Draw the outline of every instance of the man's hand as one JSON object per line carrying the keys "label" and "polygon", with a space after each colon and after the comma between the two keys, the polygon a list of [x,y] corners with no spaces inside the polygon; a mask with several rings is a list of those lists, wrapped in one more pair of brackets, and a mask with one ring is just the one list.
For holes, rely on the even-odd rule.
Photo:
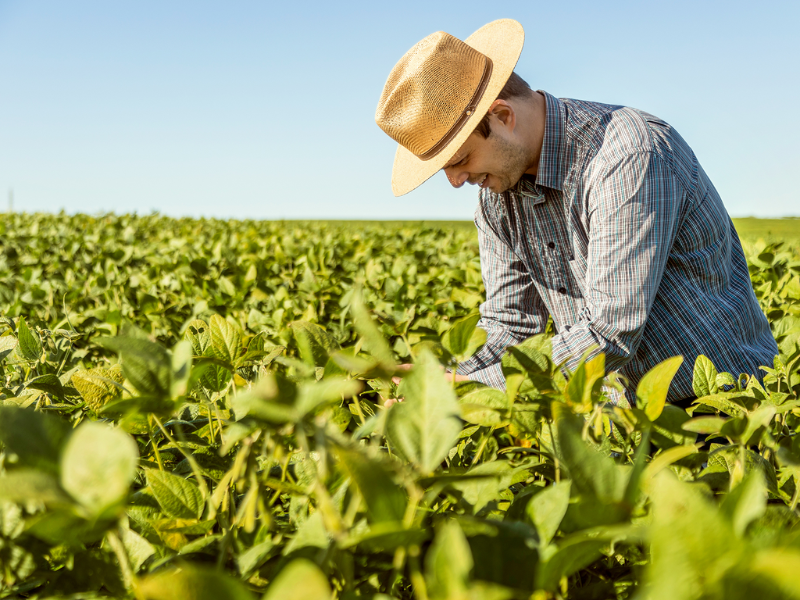
{"label": "man's hand", "polygon": [[[469,377],[445,370],[443,366],[442,369],[443,374],[448,381],[453,382],[458,382],[469,381]],[[412,364],[402,364],[397,367],[397,372],[401,372],[406,374],[412,370],[413,366]],[[401,402],[404,398],[389,398],[384,401],[384,406],[388,408],[397,402]],[[395,385],[399,385],[402,380],[402,376],[395,375],[391,378]]]}

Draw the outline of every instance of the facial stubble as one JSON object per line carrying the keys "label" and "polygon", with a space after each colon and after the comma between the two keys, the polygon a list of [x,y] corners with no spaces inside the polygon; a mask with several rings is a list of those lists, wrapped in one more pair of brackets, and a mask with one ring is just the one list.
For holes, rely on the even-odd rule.
{"label": "facial stubble", "polygon": [[524,174],[529,168],[534,159],[532,153],[528,152],[524,146],[516,144],[495,134],[490,136],[493,140],[494,147],[492,151],[495,155],[500,166],[500,172],[494,174],[496,178],[500,180],[500,189],[491,191],[498,193],[502,193],[515,186]]}

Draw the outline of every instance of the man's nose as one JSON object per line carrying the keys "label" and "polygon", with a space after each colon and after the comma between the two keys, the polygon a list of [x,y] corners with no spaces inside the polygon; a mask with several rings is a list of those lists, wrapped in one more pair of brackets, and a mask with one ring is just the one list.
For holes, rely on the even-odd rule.
{"label": "man's nose", "polygon": [[453,168],[445,169],[446,176],[453,187],[459,188],[468,180],[469,174],[465,171],[460,171],[460,172]]}

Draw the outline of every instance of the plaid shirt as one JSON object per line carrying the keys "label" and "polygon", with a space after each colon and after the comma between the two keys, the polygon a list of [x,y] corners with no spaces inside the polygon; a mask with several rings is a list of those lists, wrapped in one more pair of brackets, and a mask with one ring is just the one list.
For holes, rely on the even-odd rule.
{"label": "plaid shirt", "polygon": [[499,362],[506,348],[544,330],[550,315],[557,333],[552,340],[553,360],[573,368],[582,356],[605,352],[607,371],[617,371],[628,380],[626,397],[634,401],[636,386],[645,373],[664,359],[681,354],[685,359],[670,388],[668,401],[692,397],[693,362],[700,353],[708,356],[720,371],[763,375],[758,366],[771,365],[778,350],[767,321],[756,300],[738,236],[718,194],[684,139],[664,121],[633,108],[568,99],[557,99],[544,92],[547,108],[543,145],[537,177],[524,176],[513,189],[498,195],[482,189],[475,219],[479,235],[481,266],[486,292],[479,325],[489,333],[487,342],[480,352],[459,367],[459,372],[502,390],[505,383]]}

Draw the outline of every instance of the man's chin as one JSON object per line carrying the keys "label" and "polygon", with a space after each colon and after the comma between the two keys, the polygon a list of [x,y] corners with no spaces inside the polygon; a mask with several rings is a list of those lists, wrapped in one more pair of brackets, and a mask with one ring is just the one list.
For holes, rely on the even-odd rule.
{"label": "man's chin", "polygon": [[513,183],[509,183],[508,180],[502,182],[497,188],[491,186],[488,190],[495,194],[501,194],[506,192],[516,187],[519,180]]}

